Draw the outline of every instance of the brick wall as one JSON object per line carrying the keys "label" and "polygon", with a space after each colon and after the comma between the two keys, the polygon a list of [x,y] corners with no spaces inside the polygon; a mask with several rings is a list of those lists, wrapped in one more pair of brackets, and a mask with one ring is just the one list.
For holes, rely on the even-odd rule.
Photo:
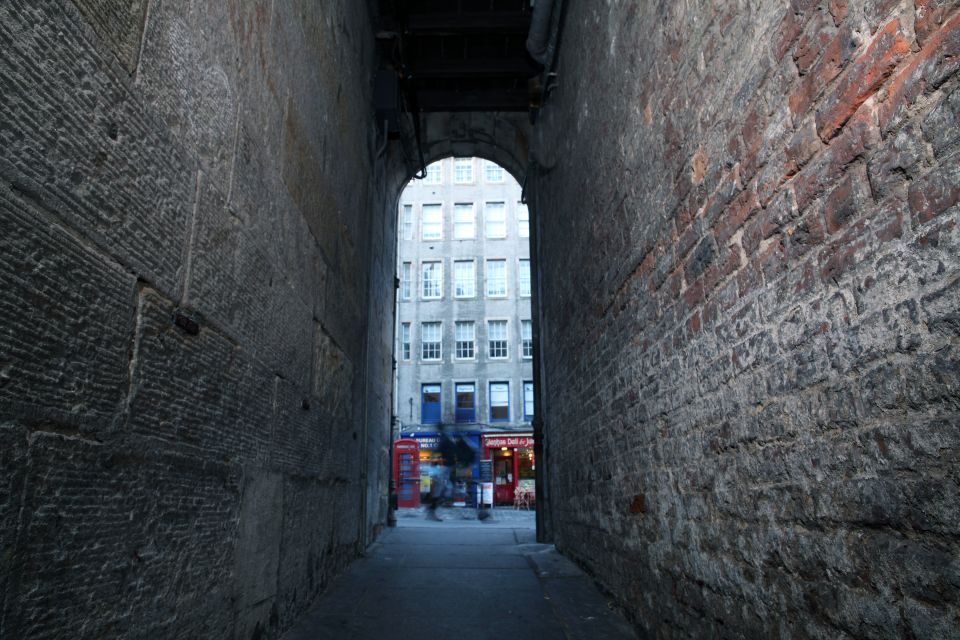
{"label": "brick wall", "polygon": [[960,596],[960,477],[960,285],[960,76],[960,11],[948,0],[568,3],[557,85],[537,125],[533,153],[540,167],[534,186],[539,221],[542,333],[550,480],[557,544],[592,570],[633,615],[644,637],[958,637]]}
{"label": "brick wall", "polygon": [[0,547],[0,637],[8,638],[266,638],[289,626],[385,521],[392,306],[395,220],[383,215],[386,200],[370,103],[374,51],[367,2],[173,2],[169,0],[11,0],[0,5]]}

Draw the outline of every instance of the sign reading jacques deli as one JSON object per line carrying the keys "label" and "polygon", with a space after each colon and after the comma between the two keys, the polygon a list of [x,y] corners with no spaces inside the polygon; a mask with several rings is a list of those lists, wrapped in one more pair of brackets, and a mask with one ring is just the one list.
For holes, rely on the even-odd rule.
{"label": "sign reading jacques deli", "polygon": [[490,436],[488,435],[484,437],[484,445],[491,448],[498,447],[532,447],[534,443],[532,435],[525,434],[523,435],[497,436]]}

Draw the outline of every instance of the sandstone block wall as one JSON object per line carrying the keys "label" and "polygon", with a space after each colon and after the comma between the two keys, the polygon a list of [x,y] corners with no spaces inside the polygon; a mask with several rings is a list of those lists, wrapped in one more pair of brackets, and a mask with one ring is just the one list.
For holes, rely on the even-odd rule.
{"label": "sandstone block wall", "polygon": [[955,638],[960,627],[960,463],[960,125],[960,14],[957,3],[936,0],[732,1],[568,3],[557,86],[540,118],[532,151],[540,167],[533,183],[539,222],[542,330],[550,481],[557,545],[591,569],[633,614],[644,637]]}
{"label": "sandstone block wall", "polygon": [[394,218],[387,215],[371,103],[374,51],[370,17],[364,2],[13,0],[0,4],[0,512],[0,638],[267,638],[287,627],[384,523],[392,326],[393,273]]}

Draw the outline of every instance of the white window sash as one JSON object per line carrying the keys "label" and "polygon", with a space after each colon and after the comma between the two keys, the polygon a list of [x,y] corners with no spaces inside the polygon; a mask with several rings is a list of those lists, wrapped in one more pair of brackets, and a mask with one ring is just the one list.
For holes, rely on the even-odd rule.
{"label": "white window sash", "polygon": [[424,205],[422,208],[421,233],[422,240],[438,240],[442,239],[443,231],[443,217],[442,206],[438,205]]}
{"label": "white window sash", "polygon": [[476,217],[473,205],[455,205],[454,214],[454,239],[472,239],[476,237]]}
{"label": "white window sash", "polygon": [[476,296],[476,274],[474,261],[455,261],[454,266],[454,272],[455,288],[454,295],[458,298],[471,298]]}
{"label": "white window sash", "polygon": [[488,297],[506,297],[508,293],[507,282],[507,265],[506,260],[487,260],[486,265],[486,293]]}
{"label": "white window sash", "polygon": [[421,271],[422,284],[421,289],[421,298],[427,300],[442,298],[443,292],[442,282],[443,278],[442,263],[438,262],[424,262]]}

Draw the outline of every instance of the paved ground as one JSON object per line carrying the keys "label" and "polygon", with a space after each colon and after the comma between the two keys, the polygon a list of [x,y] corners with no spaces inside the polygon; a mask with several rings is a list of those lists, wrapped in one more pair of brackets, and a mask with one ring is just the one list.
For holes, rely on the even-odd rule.
{"label": "paved ground", "polygon": [[402,510],[398,515],[398,526],[387,530],[364,558],[357,560],[320,600],[317,607],[284,636],[284,640],[369,639],[446,639],[466,640],[496,638],[604,640],[636,638],[630,626],[610,606],[586,575],[549,545],[535,544],[534,513],[497,508],[492,518],[479,522],[470,510],[441,509],[442,522],[427,521],[419,510]]}

